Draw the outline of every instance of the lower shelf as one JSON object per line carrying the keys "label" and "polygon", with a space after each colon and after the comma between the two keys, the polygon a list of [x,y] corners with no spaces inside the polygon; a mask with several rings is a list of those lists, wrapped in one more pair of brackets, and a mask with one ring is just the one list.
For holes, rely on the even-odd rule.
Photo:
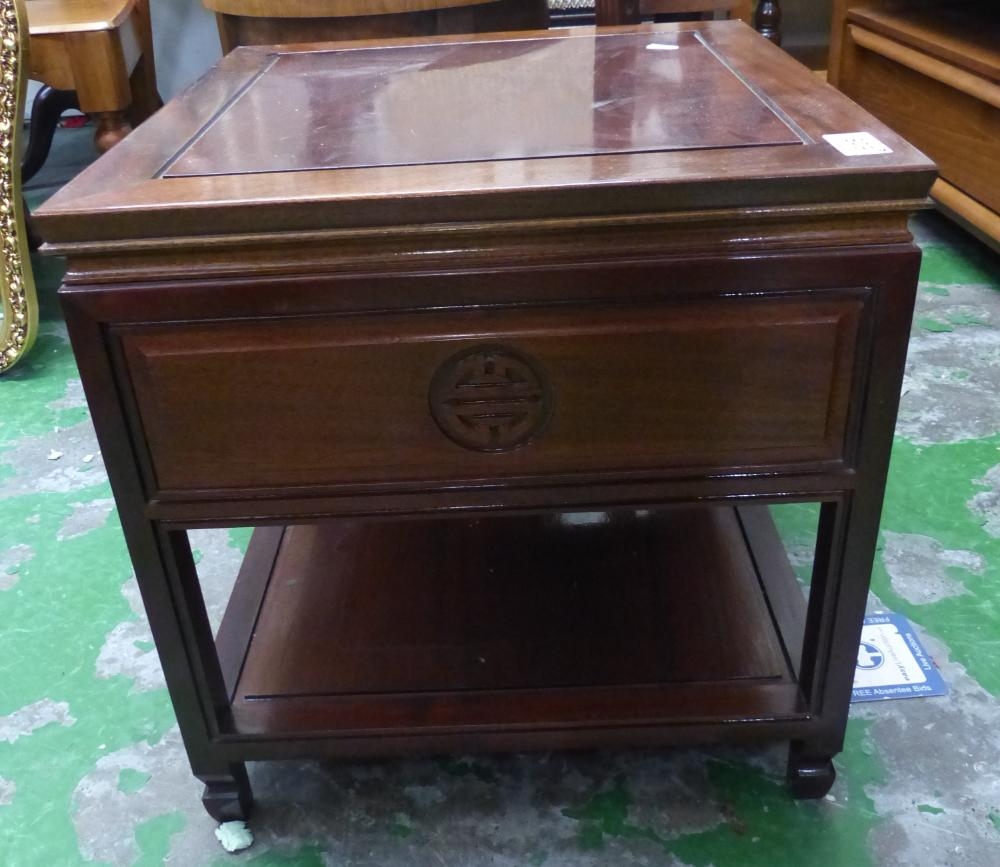
{"label": "lower shelf", "polygon": [[[356,742],[428,737],[459,736],[455,746],[490,745],[490,735],[514,735],[511,746],[586,743],[588,730],[679,725],[732,725],[805,719],[797,682],[781,632],[802,628],[802,595],[764,508],[692,507],[657,511],[378,522],[335,522],[256,531],[217,642],[231,691],[234,735],[274,738],[334,737]],[[766,564],[773,574],[760,576],[757,564]]]}

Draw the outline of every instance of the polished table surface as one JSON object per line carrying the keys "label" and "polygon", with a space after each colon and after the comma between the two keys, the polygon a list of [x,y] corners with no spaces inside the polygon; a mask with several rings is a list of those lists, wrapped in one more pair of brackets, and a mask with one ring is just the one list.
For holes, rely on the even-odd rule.
{"label": "polished table surface", "polygon": [[[757,94],[697,32],[683,31],[671,35],[611,34],[592,40],[547,38],[279,54],[218,118],[164,170],[165,177],[432,163],[444,163],[652,151],[803,144],[803,139],[770,100]],[[282,122],[252,132],[280,104]]]}
{"label": "polished table surface", "polygon": [[[538,34],[481,35],[318,48],[309,52],[256,47],[240,48],[114,151],[55,195],[42,210],[48,241],[54,243],[219,233],[244,230],[249,205],[269,231],[427,222],[440,207],[447,220],[543,217],[605,212],[682,211],[687,208],[920,198],[934,167],[922,154],[739,22],[717,22],[708,27],[661,26],[593,34],[584,27]],[[870,131],[892,152],[846,157],[821,138],[824,134]]]}
{"label": "polished table surface", "polygon": [[[831,758],[842,748],[919,265],[906,220],[924,202],[935,170],[925,157],[740,22],[237,51],[49,201],[37,215],[50,249],[69,257],[61,299],[133,561],[193,770],[207,786],[203,802],[216,819],[244,818],[252,802],[245,761],[310,756],[661,744],[742,739],[790,741],[788,780],[795,796],[822,797],[835,779]],[[201,526],[256,527],[218,634],[210,628],[187,531]],[[807,604],[767,510],[770,503],[819,502],[818,544]],[[873,152],[845,154],[823,136],[842,132],[876,139]]]}

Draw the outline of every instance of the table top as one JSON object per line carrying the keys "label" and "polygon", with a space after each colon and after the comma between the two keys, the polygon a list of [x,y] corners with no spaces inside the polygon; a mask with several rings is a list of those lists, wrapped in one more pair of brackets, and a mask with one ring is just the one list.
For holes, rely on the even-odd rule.
{"label": "table top", "polygon": [[[428,38],[312,46],[239,49],[57,194],[38,213],[41,231],[49,242],[64,243],[258,231],[293,231],[452,221],[540,218],[789,204],[915,199],[925,195],[933,175],[932,163],[880,123],[740,22],[707,23]],[[884,153],[845,155],[822,137],[829,133],[869,133],[884,145]]]}
{"label": "table top", "polygon": [[[538,38],[513,41],[431,44],[280,54],[164,170],[165,177],[509,160],[628,152],[802,144],[804,138],[769,99],[754,92],[696,30],[658,35],[643,33],[610,34],[593,40]],[[282,122],[274,126],[265,119],[280,105]]]}

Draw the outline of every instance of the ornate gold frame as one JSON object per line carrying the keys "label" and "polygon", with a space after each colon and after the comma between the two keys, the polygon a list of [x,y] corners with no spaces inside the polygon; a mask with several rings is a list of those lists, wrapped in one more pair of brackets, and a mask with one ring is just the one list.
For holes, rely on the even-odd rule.
{"label": "ornate gold frame", "polygon": [[0,308],[3,317],[0,321],[0,374],[12,367],[30,348],[36,336],[38,321],[38,310],[27,242],[20,181],[21,140],[26,83],[27,45],[27,19],[22,0],[0,0],[0,19],[2,23],[2,38],[0,42],[0,256],[2,260],[0,271]]}

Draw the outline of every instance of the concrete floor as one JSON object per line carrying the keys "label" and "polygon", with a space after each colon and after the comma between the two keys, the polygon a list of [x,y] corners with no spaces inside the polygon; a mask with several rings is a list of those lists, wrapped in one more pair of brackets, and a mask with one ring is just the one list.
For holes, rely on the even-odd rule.
{"label": "concrete floor", "polygon": [[[949,696],[855,705],[833,793],[819,803],[793,802],[784,791],[781,748],[635,751],[250,766],[258,804],[253,848],[236,856],[224,853],[199,802],[200,786],[189,774],[63,327],[53,301],[59,266],[41,262],[39,280],[45,318],[42,336],[28,361],[0,380],[0,846],[0,867],[61,867],[65,865],[205,865],[405,867],[587,867],[601,865],[814,865],[818,867],[1000,865],[1000,386],[1000,261],[933,215],[914,224],[925,258],[874,583],[873,602],[909,616],[950,684]],[[208,604],[217,617],[249,534],[237,530],[194,533]],[[29,198],[35,202],[86,156],[89,133],[67,133]],[[805,507],[776,516],[798,565],[807,560],[815,511]]]}

